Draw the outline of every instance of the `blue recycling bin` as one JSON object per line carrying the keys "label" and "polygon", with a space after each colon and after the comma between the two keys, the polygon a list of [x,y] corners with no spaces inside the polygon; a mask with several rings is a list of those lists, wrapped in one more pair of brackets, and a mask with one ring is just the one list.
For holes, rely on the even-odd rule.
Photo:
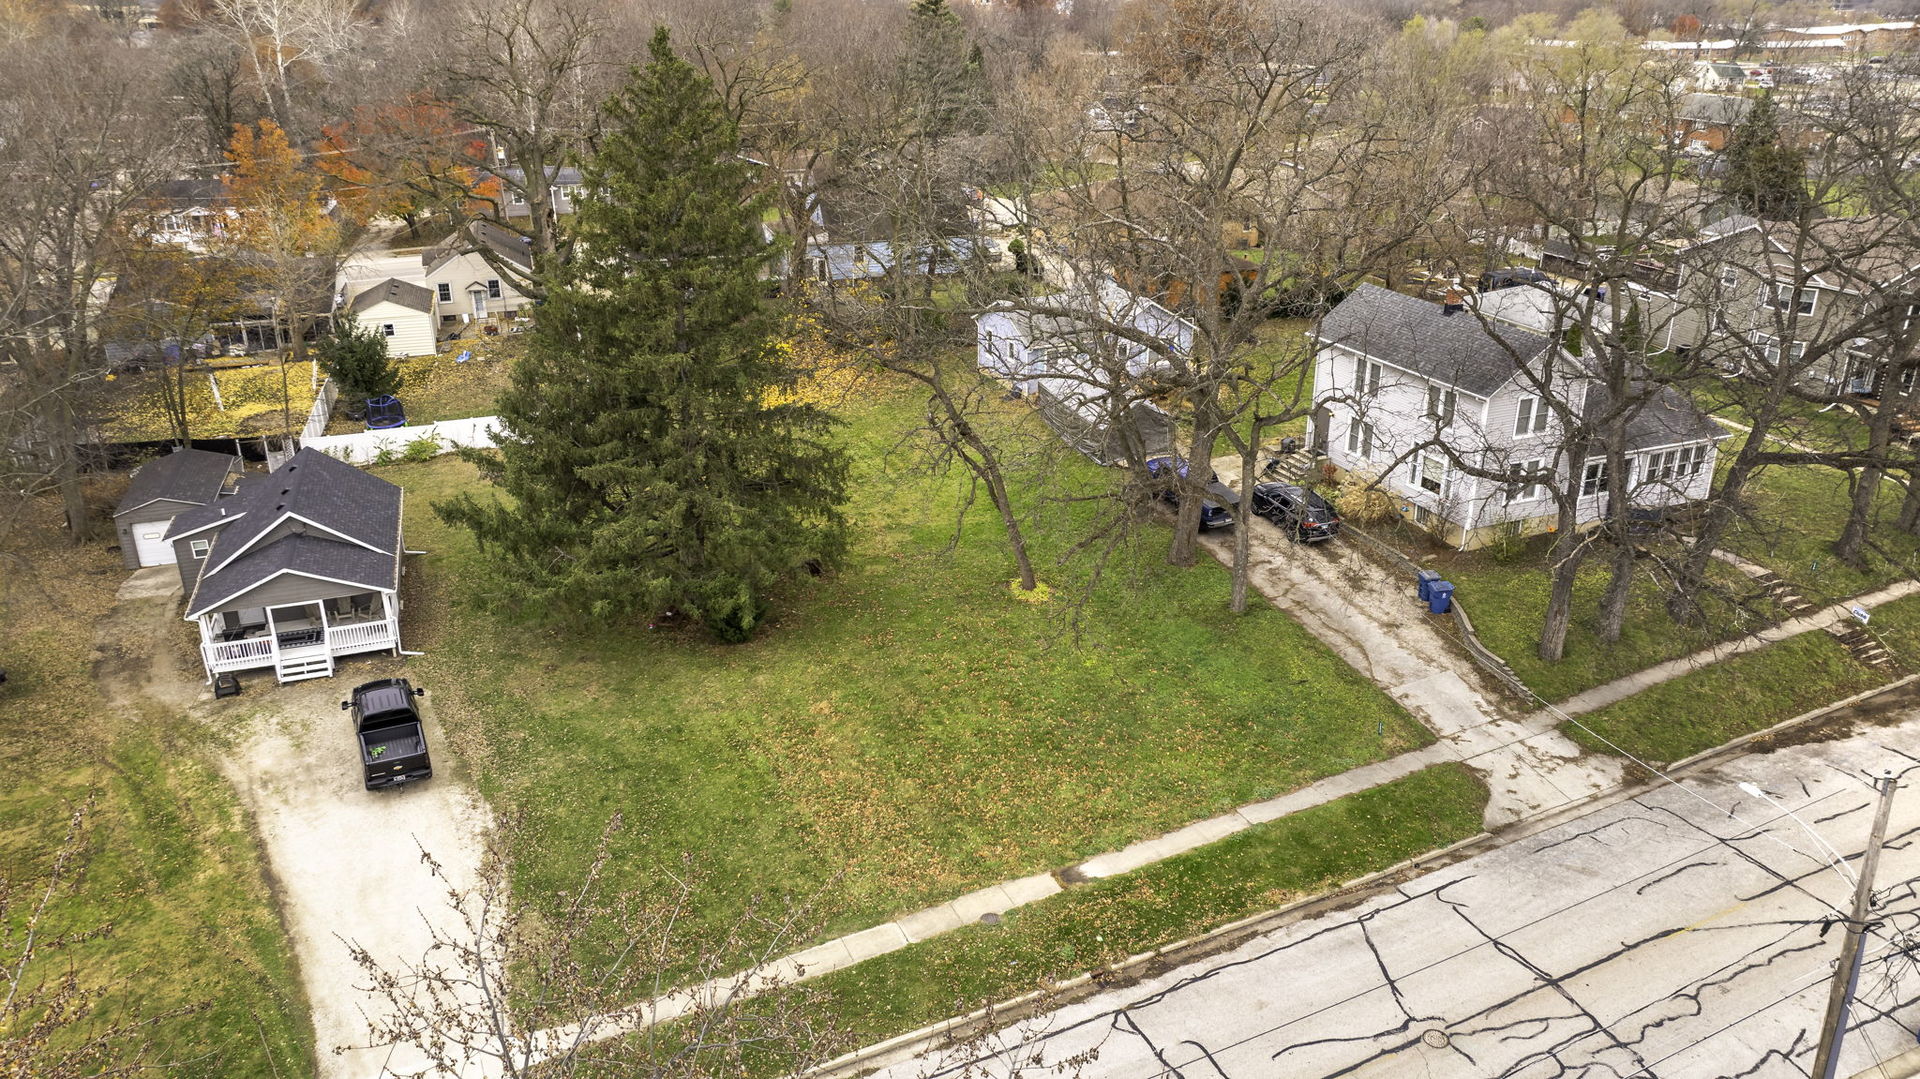
{"label": "blue recycling bin", "polygon": [[1428,603],[1430,614],[1446,614],[1451,610],[1452,598],[1455,587],[1452,583],[1442,580],[1435,580],[1428,585]]}
{"label": "blue recycling bin", "polygon": [[1428,569],[1420,569],[1416,571],[1417,591],[1418,599],[1423,603],[1428,601],[1430,588],[1433,583],[1441,580],[1440,574],[1436,571]]}

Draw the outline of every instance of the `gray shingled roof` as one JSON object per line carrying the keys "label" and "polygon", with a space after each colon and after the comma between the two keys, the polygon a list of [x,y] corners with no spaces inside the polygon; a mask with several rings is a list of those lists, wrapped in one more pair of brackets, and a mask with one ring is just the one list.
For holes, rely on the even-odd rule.
{"label": "gray shingled roof", "polygon": [[1446,317],[1439,305],[1364,283],[1323,318],[1316,334],[1321,342],[1352,348],[1372,358],[1458,388],[1481,397],[1489,397],[1514,375],[1518,362],[1530,361],[1549,349],[1550,339],[1512,326],[1489,327],[1467,311]]}
{"label": "gray shingled roof", "polygon": [[1686,95],[1681,98],[1677,114],[1680,118],[1715,125],[1732,127],[1744,119],[1751,110],[1753,104],[1751,100],[1743,97],[1715,94],[1696,93]]}
{"label": "gray shingled roof", "polygon": [[224,479],[237,460],[231,455],[188,448],[149,461],[136,471],[128,488],[116,507],[116,516],[159,500],[171,500],[201,505],[212,502],[219,495]]}
{"label": "gray shingled roof", "polygon": [[518,234],[483,221],[473,221],[463,231],[453,234],[422,255],[422,261],[426,274],[432,274],[448,261],[463,254],[475,252],[478,246],[484,245],[508,261],[530,271],[533,263],[530,245]]}
{"label": "gray shingled roof", "polygon": [[253,473],[241,475],[234,494],[181,512],[174,517],[165,538],[169,542],[214,523],[238,516],[244,510],[251,491],[270,481],[270,476]]}
{"label": "gray shingled roof", "polygon": [[[245,513],[218,533],[188,607],[188,617],[195,617],[224,599],[255,586],[284,570],[363,583],[375,561],[388,566],[376,587],[392,588],[397,581],[400,534],[401,488],[310,448],[301,450],[280,469],[222,502],[228,516]],[[306,534],[285,536],[248,550],[248,544],[290,518],[300,518],[316,527],[300,526]],[[294,553],[267,556],[267,552],[300,539]],[[330,533],[351,538],[342,541]]]}
{"label": "gray shingled roof", "polygon": [[[1627,451],[1636,451],[1692,442],[1724,439],[1730,433],[1698,408],[1686,393],[1669,384],[1655,388],[1650,398],[1627,423]],[[1605,387],[1595,383],[1589,390],[1585,410],[1588,415],[1605,409],[1608,397]]]}
{"label": "gray shingled roof", "polygon": [[283,573],[294,573],[376,590],[392,590],[398,587],[398,560],[391,552],[374,552],[355,545],[312,534],[286,536],[248,552],[217,572],[202,575],[187,617],[197,617]]}
{"label": "gray shingled roof", "polygon": [[389,302],[422,312],[430,312],[433,308],[433,294],[425,286],[404,281],[394,278],[388,278],[357,294],[348,305],[348,312],[358,314],[379,303]]}

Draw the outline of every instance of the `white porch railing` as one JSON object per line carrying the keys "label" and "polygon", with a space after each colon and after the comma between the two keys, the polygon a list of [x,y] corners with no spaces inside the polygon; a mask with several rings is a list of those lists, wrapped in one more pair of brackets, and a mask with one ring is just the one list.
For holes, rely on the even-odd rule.
{"label": "white porch railing", "polygon": [[376,621],[329,627],[327,631],[327,643],[330,650],[337,653],[344,648],[356,648],[365,646],[390,644],[396,636],[393,625],[389,620]]}
{"label": "white porch railing", "polygon": [[210,643],[203,644],[208,666],[214,673],[272,664],[274,652],[274,640],[270,637],[257,637],[238,641]]}

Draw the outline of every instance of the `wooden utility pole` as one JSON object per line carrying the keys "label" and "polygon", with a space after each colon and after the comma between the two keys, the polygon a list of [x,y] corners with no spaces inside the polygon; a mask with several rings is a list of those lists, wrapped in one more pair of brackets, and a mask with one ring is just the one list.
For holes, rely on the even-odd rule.
{"label": "wooden utility pole", "polygon": [[1893,794],[1898,784],[1895,776],[1888,771],[1873,780],[1879,800],[1870,836],[1859,867],[1853,904],[1827,1007],[1812,1076],[1816,1079],[1834,1079],[1849,1006],[1857,985],[1861,962],[1861,946],[1871,906],[1873,883],[1890,813]]}

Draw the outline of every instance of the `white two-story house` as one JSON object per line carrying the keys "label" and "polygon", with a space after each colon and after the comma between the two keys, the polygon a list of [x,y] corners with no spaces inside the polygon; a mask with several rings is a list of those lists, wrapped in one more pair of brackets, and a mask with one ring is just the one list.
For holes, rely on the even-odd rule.
{"label": "white two-story house", "polygon": [[[1549,336],[1366,284],[1327,314],[1316,331],[1313,448],[1343,472],[1371,476],[1398,501],[1400,514],[1448,544],[1468,550],[1507,535],[1544,531],[1558,523],[1553,488],[1572,489],[1558,418],[1525,371],[1546,371],[1562,386],[1585,386],[1562,399],[1579,399],[1589,412],[1604,406],[1603,390]],[[1628,426],[1629,490],[1635,508],[1663,508],[1703,499],[1711,487],[1717,442],[1728,435],[1677,389],[1659,386]],[[1578,479],[1580,525],[1592,524],[1605,516],[1608,485],[1604,462],[1590,457]],[[1476,471],[1518,476],[1552,474],[1553,487],[1473,475],[1454,463],[1456,457]]]}

